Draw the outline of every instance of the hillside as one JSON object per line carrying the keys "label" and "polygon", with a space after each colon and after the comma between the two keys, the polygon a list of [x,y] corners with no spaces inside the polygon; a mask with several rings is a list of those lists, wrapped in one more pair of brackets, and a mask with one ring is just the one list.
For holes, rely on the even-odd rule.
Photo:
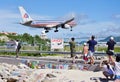
{"label": "hillside", "polygon": [[[101,42],[107,42],[110,38],[112,36],[108,36],[108,37],[102,40],[98,40]],[[114,40],[117,42],[120,42],[120,36],[114,36]]]}

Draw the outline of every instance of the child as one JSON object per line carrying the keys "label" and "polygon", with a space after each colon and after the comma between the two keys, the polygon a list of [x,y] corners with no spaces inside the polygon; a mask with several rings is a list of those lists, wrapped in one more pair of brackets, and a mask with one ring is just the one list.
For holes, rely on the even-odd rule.
{"label": "child", "polygon": [[82,54],[83,52],[83,56],[84,64],[86,64],[88,60],[87,54],[88,56],[88,48],[87,43],[84,43],[83,49]]}

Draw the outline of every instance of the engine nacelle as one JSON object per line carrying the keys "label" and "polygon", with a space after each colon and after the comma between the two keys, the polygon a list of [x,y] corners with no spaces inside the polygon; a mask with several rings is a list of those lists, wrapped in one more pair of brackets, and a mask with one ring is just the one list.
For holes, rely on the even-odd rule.
{"label": "engine nacelle", "polygon": [[66,24],[61,26],[63,27],[61,28],[68,29],[70,28],[70,25]]}

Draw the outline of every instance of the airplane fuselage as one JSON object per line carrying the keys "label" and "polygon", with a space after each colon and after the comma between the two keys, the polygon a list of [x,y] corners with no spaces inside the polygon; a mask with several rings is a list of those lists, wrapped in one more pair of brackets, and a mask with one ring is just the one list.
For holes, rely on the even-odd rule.
{"label": "airplane fuselage", "polygon": [[[29,24],[23,24],[23,25],[32,27],[37,28],[46,28],[44,27],[49,28],[50,28],[62,23],[63,23],[63,20],[48,20],[50,21],[46,20],[41,20],[39,21],[33,21]],[[72,27],[76,25],[77,24],[73,21],[69,22],[68,25],[70,25]]]}

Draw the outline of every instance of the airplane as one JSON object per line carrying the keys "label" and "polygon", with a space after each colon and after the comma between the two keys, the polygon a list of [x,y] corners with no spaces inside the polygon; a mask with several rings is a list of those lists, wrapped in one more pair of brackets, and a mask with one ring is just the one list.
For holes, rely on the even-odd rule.
{"label": "airplane", "polygon": [[22,25],[36,28],[44,28],[45,29],[45,33],[49,32],[49,30],[52,30],[50,29],[55,28],[54,32],[58,32],[58,28],[60,27],[64,29],[69,29],[70,27],[72,32],[72,27],[75,26],[76,26],[75,20],[74,22],[75,17],[73,16],[67,20],[33,20],[30,16],[22,6],[19,6],[19,10],[21,14],[22,18],[22,22],[19,23]]}

